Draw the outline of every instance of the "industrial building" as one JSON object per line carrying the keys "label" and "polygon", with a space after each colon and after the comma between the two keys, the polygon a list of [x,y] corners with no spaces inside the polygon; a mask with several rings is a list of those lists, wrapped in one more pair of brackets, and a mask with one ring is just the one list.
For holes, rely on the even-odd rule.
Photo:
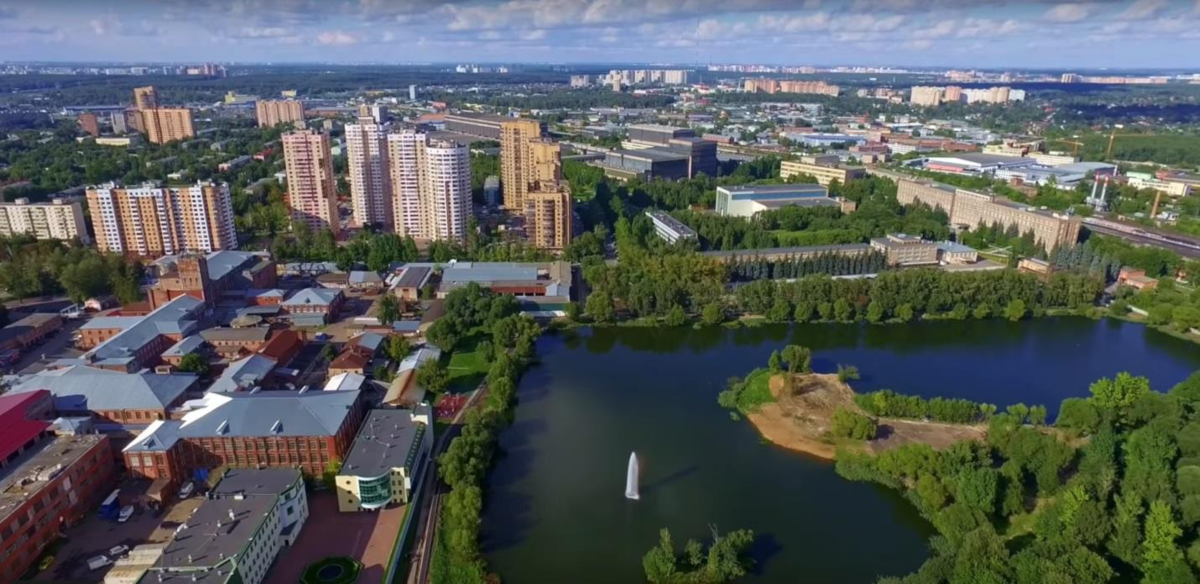
{"label": "industrial building", "polygon": [[824,186],[829,186],[833,181],[837,181],[841,184],[866,177],[865,170],[861,167],[842,165],[839,157],[835,155],[819,155],[815,156],[803,156],[799,161],[787,160],[781,162],[781,178],[786,179],[796,176],[805,175],[814,177],[818,183]]}
{"label": "industrial building", "polygon": [[845,201],[829,197],[827,188],[817,184],[791,184],[787,185],[768,185],[722,186],[717,187],[715,209],[718,214],[728,216],[750,217],[761,211],[792,205],[801,206],[826,206],[840,208],[845,208]]}
{"label": "industrial building", "polygon": [[871,239],[870,243],[871,247],[886,254],[889,265],[899,267],[938,264],[938,248],[937,243],[923,240],[919,237],[900,233],[902,234],[889,234],[885,237]]}
{"label": "industrial building", "polygon": [[[445,127],[446,131],[469,135],[494,140],[501,140],[501,124],[514,119],[510,117],[490,114],[463,112],[445,114]],[[545,131],[543,123],[541,134]]]}

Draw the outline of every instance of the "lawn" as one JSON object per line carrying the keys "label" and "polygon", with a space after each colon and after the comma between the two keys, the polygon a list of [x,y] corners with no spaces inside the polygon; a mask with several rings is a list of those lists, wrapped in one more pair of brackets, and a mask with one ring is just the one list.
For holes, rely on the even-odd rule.
{"label": "lawn", "polygon": [[484,335],[476,335],[463,340],[456,348],[451,355],[447,367],[449,375],[449,392],[454,393],[460,393],[470,391],[476,388],[486,375],[489,365],[482,354],[476,350],[477,343],[488,338]]}

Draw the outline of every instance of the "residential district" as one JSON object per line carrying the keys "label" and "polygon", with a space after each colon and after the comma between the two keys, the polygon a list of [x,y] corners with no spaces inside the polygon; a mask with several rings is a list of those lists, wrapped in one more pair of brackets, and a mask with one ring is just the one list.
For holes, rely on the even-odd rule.
{"label": "residential district", "polygon": [[[460,421],[482,391],[477,377],[455,391],[427,391],[421,370],[445,365],[443,350],[426,337],[452,291],[471,286],[514,297],[523,313],[540,322],[573,317],[591,305],[575,245],[592,236],[602,265],[626,261],[603,217],[613,209],[592,207],[601,190],[626,189],[619,221],[643,222],[663,245],[696,251],[728,266],[819,258],[883,258],[843,277],[871,277],[884,270],[924,267],[954,272],[1017,269],[1046,277],[1057,268],[1050,257],[1090,236],[1109,236],[1191,258],[1200,257],[1200,241],[1186,232],[1200,179],[1186,163],[1132,164],[1114,158],[1114,145],[1130,139],[1116,128],[1100,135],[1107,152],[1084,162],[1078,140],[986,128],[970,108],[1037,101],[1038,95],[1013,84],[1185,85],[1194,78],[1057,76],[960,71],[916,72],[912,84],[837,85],[835,76],[865,71],[713,65],[703,69],[635,69],[566,74],[552,82],[488,83],[478,100],[452,84],[308,97],[288,88],[268,97],[229,92],[215,104],[143,84],[112,105],[5,104],[60,128],[10,132],[7,142],[31,149],[60,140],[65,126],[69,149],[113,148],[137,162],[129,171],[105,172],[100,158],[78,184],[56,184],[8,154],[0,168],[0,235],[94,249],[140,266],[134,296],[22,293],[9,284],[11,323],[0,330],[0,359],[6,368],[0,407],[0,579],[122,582],[295,582],[310,559],[339,552],[398,582],[423,525],[437,527],[416,505],[448,428]],[[705,220],[759,228],[774,213],[806,208],[829,220],[855,216],[863,199],[846,188],[864,180],[894,185],[897,205],[944,213],[948,232],[839,232],[833,240],[811,241],[771,226],[771,245],[732,243],[703,234]],[[53,67],[7,64],[4,74],[233,79],[236,68],[208,63],[196,66]],[[1189,276],[1124,265],[1111,286],[1145,290]],[[416,248],[365,261],[350,251],[371,237],[392,236]],[[560,94],[611,97],[620,105],[508,106]],[[646,191],[700,183],[703,195],[675,203]],[[460,65],[446,75],[515,75],[507,66]],[[325,237],[335,251],[309,258],[297,248]],[[738,269],[739,280],[769,277]],[[983,230],[998,236],[967,243]]]}

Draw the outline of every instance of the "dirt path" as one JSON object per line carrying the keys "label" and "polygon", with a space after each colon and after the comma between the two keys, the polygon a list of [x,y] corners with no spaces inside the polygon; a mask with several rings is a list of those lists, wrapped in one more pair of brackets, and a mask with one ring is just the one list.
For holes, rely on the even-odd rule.
{"label": "dirt path", "polygon": [[[785,373],[771,378],[769,387],[776,400],[745,415],[764,438],[779,446],[828,460],[835,460],[838,445],[855,445],[850,441],[829,439],[833,413],[840,407],[863,414],[854,401],[854,391],[833,374],[813,374],[797,375],[788,380]],[[857,443],[870,452],[877,453],[911,443],[926,443],[937,449],[942,449],[962,440],[982,440],[986,438],[985,426],[948,424],[933,422],[878,418],[879,431],[876,439]]]}

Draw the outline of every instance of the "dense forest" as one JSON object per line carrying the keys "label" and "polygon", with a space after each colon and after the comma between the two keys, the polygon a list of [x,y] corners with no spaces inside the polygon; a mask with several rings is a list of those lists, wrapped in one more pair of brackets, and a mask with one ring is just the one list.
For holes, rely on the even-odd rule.
{"label": "dense forest", "polygon": [[1164,393],[1153,391],[1147,379],[1123,373],[1092,383],[1090,397],[1064,400],[1054,427],[1045,426],[1045,407],[1017,404],[998,414],[995,407],[952,399],[937,403],[891,394],[879,394],[859,400],[872,414],[929,417],[955,422],[987,422],[988,434],[985,442],[961,442],[941,451],[922,444],[905,445],[873,455],[839,451],[836,471],[847,479],[876,482],[901,491],[939,532],[931,541],[932,556],[914,575],[881,579],[883,584],[933,584],[954,582],[1087,584],[1116,581],[1168,584],[1195,582],[1200,553],[1196,527],[1200,519],[1200,373]]}

